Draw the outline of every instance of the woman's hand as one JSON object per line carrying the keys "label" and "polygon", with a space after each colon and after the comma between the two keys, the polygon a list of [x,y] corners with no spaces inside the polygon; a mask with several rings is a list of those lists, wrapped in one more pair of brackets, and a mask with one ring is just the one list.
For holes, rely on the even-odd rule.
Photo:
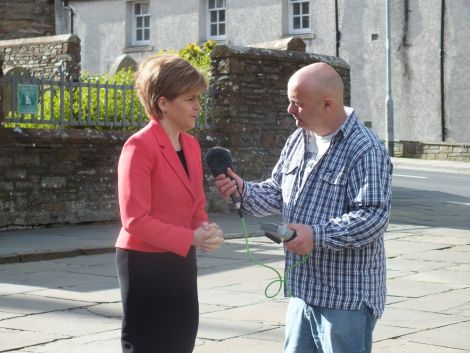
{"label": "woman's hand", "polygon": [[221,248],[224,241],[224,234],[221,228],[215,223],[211,223],[203,222],[199,228],[194,231],[193,245],[202,250],[206,252],[211,252]]}

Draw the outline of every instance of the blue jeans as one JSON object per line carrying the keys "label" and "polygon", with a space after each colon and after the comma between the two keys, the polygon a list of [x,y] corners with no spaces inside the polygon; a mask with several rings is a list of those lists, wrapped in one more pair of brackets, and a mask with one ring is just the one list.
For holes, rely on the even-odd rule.
{"label": "blue jeans", "polygon": [[359,310],[347,310],[331,309],[308,305],[302,300],[298,298],[291,298],[288,308],[286,319],[286,329],[284,347],[284,353],[370,353],[372,346],[372,333],[377,320],[372,317],[372,312],[364,303]]}

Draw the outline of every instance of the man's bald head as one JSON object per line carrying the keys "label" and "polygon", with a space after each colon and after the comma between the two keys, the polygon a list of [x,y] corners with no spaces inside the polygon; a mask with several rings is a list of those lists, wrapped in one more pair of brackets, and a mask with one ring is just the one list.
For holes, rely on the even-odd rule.
{"label": "man's bald head", "polygon": [[289,102],[288,112],[295,117],[297,126],[313,132],[321,136],[327,135],[337,130],[343,124],[347,117],[344,108],[344,102],[343,98],[344,90],[343,80],[333,67],[325,63],[315,63],[304,67],[293,74],[288,83],[288,94]]}
{"label": "man's bald head", "polygon": [[289,83],[290,84],[301,86],[321,96],[327,96],[336,101],[339,105],[343,106],[344,85],[342,79],[333,67],[325,63],[315,63],[304,67],[299,70],[290,78]]}

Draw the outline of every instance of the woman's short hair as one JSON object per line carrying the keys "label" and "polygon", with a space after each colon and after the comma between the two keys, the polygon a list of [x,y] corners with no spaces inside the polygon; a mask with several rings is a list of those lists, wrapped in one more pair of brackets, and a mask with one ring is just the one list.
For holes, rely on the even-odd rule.
{"label": "woman's short hair", "polygon": [[175,55],[165,54],[157,54],[146,58],[139,66],[138,70],[135,75],[135,87],[139,98],[149,118],[160,119],[162,114],[158,104],[159,97],[164,97],[170,101],[182,94],[192,90],[197,90],[204,91],[207,87],[207,82],[203,74],[196,69],[186,60]]}

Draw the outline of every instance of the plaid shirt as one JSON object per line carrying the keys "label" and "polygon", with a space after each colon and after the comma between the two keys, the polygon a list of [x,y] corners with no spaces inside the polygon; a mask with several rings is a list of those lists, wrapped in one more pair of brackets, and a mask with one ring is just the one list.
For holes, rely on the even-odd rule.
{"label": "plaid shirt", "polygon": [[[243,208],[258,217],[281,212],[284,223],[310,224],[313,230],[314,248],[307,262],[294,268],[289,274],[287,285],[293,296],[300,298],[311,305],[340,309],[359,309],[363,302],[372,310],[374,317],[379,318],[383,312],[386,296],[386,270],[384,244],[384,233],[388,225],[391,200],[392,165],[384,146],[374,134],[360,122],[352,108],[344,107],[349,116],[331,142],[329,149],[311,171],[303,185],[299,181],[303,168],[307,132],[299,128],[289,137],[270,178],[262,182],[244,182]],[[286,270],[302,257],[286,251]]]}

